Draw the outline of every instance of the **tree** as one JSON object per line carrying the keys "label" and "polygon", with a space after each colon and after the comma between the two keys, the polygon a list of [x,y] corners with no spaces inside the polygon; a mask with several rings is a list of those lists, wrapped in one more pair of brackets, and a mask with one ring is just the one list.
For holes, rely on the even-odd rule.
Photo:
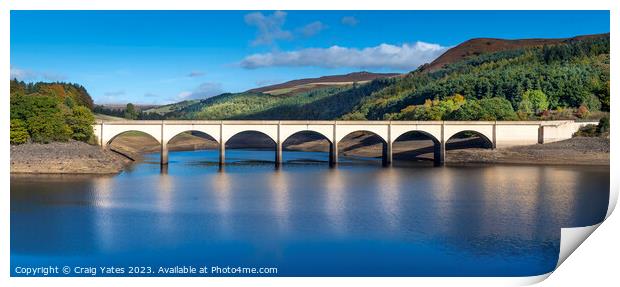
{"label": "tree", "polygon": [[449,115],[448,118],[454,120],[477,120],[481,118],[483,114],[483,109],[481,106],[479,101],[475,100],[469,100],[464,103],[460,108]]}
{"label": "tree", "polygon": [[72,131],[72,138],[76,140],[85,142],[89,140],[93,135],[93,129],[92,125],[95,120],[94,116],[90,110],[86,107],[82,106],[78,106],[73,109],[71,116],[69,116],[67,121]]}
{"label": "tree", "polygon": [[518,111],[528,117],[533,114],[537,114],[543,111],[548,109],[549,105],[548,99],[546,94],[541,90],[527,90],[522,96],[521,102],[519,104]]}
{"label": "tree", "polygon": [[478,119],[479,120],[513,120],[517,119],[517,115],[514,111],[510,102],[504,98],[496,97],[492,98],[478,100],[482,111],[482,113]]}
{"label": "tree", "polygon": [[124,117],[127,119],[131,119],[133,120],[138,118],[138,112],[137,112],[135,107],[132,103],[128,103],[126,106],[125,112],[124,113]]}
{"label": "tree", "polygon": [[24,96],[20,106],[16,109],[19,113],[19,117],[15,117],[25,121],[27,129],[33,141],[38,142],[47,143],[53,141],[65,141],[69,139],[72,133],[70,127],[66,124],[59,106],[60,106],[59,99],[53,96],[39,95],[34,95]]}
{"label": "tree", "polygon": [[10,124],[10,144],[22,144],[27,142],[30,138],[24,122],[18,119],[11,119]]}
{"label": "tree", "polygon": [[11,131],[11,143],[16,144],[30,141],[44,143],[55,141],[66,141],[72,138],[81,141],[88,141],[93,135],[92,125],[94,117],[90,109],[92,100],[84,88],[78,85],[65,83],[27,83],[11,80],[10,103]]}

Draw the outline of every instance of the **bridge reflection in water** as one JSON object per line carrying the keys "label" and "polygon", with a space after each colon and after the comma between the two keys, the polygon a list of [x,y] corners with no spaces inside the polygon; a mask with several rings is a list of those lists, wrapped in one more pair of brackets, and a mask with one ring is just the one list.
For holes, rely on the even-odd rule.
{"label": "bridge reflection in water", "polygon": [[447,141],[456,135],[465,132],[475,133],[489,143],[491,148],[552,142],[567,139],[582,126],[595,123],[590,122],[560,121],[175,121],[163,121],[117,121],[97,122],[93,127],[100,146],[106,147],[120,134],[130,131],[137,131],[145,133],[157,140],[161,147],[160,161],[162,165],[168,165],[168,144],[171,139],[184,132],[193,131],[204,133],[217,141],[219,148],[219,164],[224,165],[226,144],[234,135],[249,131],[253,131],[264,134],[275,143],[275,165],[282,164],[282,143],[293,135],[302,132],[311,132],[319,134],[329,142],[329,163],[334,166],[338,161],[338,144],[349,134],[362,131],[371,133],[379,137],[382,144],[382,163],[387,166],[391,164],[393,155],[392,148],[393,144],[399,137],[412,132],[422,133],[433,141],[433,150],[435,165],[443,165]]}
{"label": "bridge reflection in water", "polygon": [[[159,174],[159,154],[149,154],[132,169],[115,176],[11,176],[11,267],[43,262],[61,266],[67,262],[87,266],[110,264],[198,265],[208,261],[226,264],[241,262],[259,265],[283,266],[281,275],[292,276],[465,276],[521,276],[543,274],[554,269],[557,263],[561,228],[597,224],[604,218],[609,200],[609,167],[500,165],[453,166],[444,168],[374,168],[367,165],[345,165],[332,169],[312,164],[286,165],[275,171],[270,164],[230,164],[220,173],[216,163],[204,164],[203,158],[217,160],[217,151],[183,151],[170,154],[171,166],[167,175]],[[242,151],[253,157],[271,157],[273,151]],[[309,153],[303,157],[317,156]]]}

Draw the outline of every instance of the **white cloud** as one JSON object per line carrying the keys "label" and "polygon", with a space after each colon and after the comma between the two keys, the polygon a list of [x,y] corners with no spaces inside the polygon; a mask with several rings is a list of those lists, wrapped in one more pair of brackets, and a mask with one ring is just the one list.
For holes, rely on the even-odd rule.
{"label": "white cloud", "polygon": [[303,36],[308,37],[318,34],[318,33],[327,28],[327,26],[321,22],[319,21],[315,21],[304,26],[299,30]]}
{"label": "white cloud", "polygon": [[109,97],[116,97],[120,96],[125,95],[125,91],[119,90],[121,91],[116,91],[106,92],[105,91],[104,96]]}
{"label": "white cloud", "polygon": [[360,49],[336,46],[332,46],[328,48],[309,48],[293,51],[263,53],[250,55],[242,60],[240,64],[243,68],[252,69],[267,67],[300,67],[309,66],[331,68],[351,67],[356,68],[386,68],[410,70],[416,68],[421,65],[432,61],[448,49],[438,44],[427,43],[419,41],[413,44],[403,44],[399,46],[388,44],[381,44],[377,46]]}
{"label": "white cloud", "polygon": [[200,77],[205,75],[205,73],[201,71],[191,71],[187,76],[191,78]]}
{"label": "white cloud", "polygon": [[10,79],[17,79],[23,81],[33,81],[37,80],[54,81],[62,81],[66,79],[64,75],[48,72],[41,72],[25,69],[23,69],[11,66],[10,69]]}
{"label": "white cloud", "polygon": [[341,19],[341,23],[345,25],[352,26],[356,26],[359,22],[360,21],[356,18],[352,16],[346,16]]}
{"label": "white cloud", "polygon": [[281,11],[276,11],[270,15],[265,15],[261,12],[257,12],[246,14],[244,18],[246,24],[257,27],[258,30],[256,38],[252,42],[252,46],[263,45],[272,45],[276,40],[283,39],[291,39],[293,34],[289,31],[283,30],[282,26],[283,26],[286,19],[286,13]]}
{"label": "white cloud", "polygon": [[192,91],[184,91],[180,93],[172,100],[177,101],[189,100],[194,99],[202,99],[207,98],[218,95],[224,93],[221,83],[209,82],[205,82]]}
{"label": "white cloud", "polygon": [[36,76],[34,72],[27,70],[21,69],[11,66],[10,69],[10,79],[26,80],[30,80],[31,79],[36,78]]}

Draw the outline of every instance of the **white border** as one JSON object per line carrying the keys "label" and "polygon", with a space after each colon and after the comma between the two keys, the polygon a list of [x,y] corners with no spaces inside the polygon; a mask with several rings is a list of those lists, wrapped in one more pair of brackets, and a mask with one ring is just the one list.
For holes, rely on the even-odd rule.
{"label": "white border", "polygon": [[[203,1],[181,0],[168,1],[160,0],[143,1],[113,0],[100,1],[68,0],[0,0],[0,57],[4,68],[0,70],[0,78],[9,79],[10,53],[10,10],[200,10],[388,10],[527,10],[611,10],[612,50],[618,47],[614,27],[619,27],[618,17],[620,1],[605,0],[532,0],[510,1],[471,0],[403,1],[385,0],[379,1],[331,0],[298,1],[254,0]],[[531,284],[545,280],[550,274],[532,277],[502,278],[462,278],[458,277],[446,278],[251,278],[38,278],[10,278],[10,248],[9,244],[10,216],[9,176],[10,172],[9,155],[9,143],[5,139],[2,143],[3,162],[1,166],[3,199],[0,208],[0,231],[1,237],[0,286],[27,286],[44,284],[50,286],[82,286],[87,282],[89,286],[109,286],[113,284],[147,284],[155,286],[167,286],[172,283],[193,286],[238,286],[242,284],[251,284],[255,286],[314,286],[321,285],[362,286],[384,284],[391,286],[410,286],[416,284],[439,286],[509,286]],[[540,286],[579,286],[596,283],[602,286],[607,286],[616,279],[619,252],[617,239],[620,232],[620,221],[616,215],[606,220],[582,247],[574,252],[549,280],[544,281]],[[612,109],[611,198],[607,216],[612,212],[618,197],[618,179],[612,175],[618,174],[618,129],[619,104],[615,103],[617,96],[612,84]],[[0,131],[0,138],[8,139],[9,121],[8,81],[0,81],[0,88],[4,96],[0,104],[3,110],[1,123],[5,125]],[[562,231],[563,253],[570,252],[564,242],[570,241],[575,248],[585,239],[584,235],[568,238],[570,233],[592,233],[597,226],[593,227]],[[618,57],[611,57],[612,82],[617,82]]]}

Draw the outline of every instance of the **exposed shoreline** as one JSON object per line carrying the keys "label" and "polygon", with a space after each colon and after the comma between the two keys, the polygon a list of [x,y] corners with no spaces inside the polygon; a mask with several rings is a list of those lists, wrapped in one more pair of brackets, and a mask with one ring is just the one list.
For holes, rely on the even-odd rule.
{"label": "exposed shoreline", "polygon": [[[140,161],[143,153],[158,152],[159,146],[143,137],[138,136],[121,140],[109,150],[79,142],[72,141],[64,143],[11,145],[11,174],[116,174],[135,162]],[[474,148],[447,150],[445,157],[445,165],[486,164],[554,165],[609,166],[609,139],[599,138],[576,137],[571,139],[554,143],[491,149]],[[433,161],[432,141],[418,139],[394,143],[393,148],[393,161]],[[340,156],[371,157],[381,157],[381,144],[372,142],[367,136],[359,136],[339,144],[340,148]],[[168,146],[171,151],[180,150],[211,149],[216,148],[216,144],[195,136],[188,135],[181,140]],[[285,150],[327,152],[330,145],[326,140],[313,140],[306,142],[294,142],[285,146]],[[453,147],[458,148],[459,142]]]}
{"label": "exposed shoreline", "polygon": [[10,161],[11,159],[11,174],[115,174],[123,170],[126,166],[130,165],[133,161],[126,157],[115,152],[81,142],[73,141],[67,142],[57,142],[46,144],[34,144],[34,143],[11,146]]}

